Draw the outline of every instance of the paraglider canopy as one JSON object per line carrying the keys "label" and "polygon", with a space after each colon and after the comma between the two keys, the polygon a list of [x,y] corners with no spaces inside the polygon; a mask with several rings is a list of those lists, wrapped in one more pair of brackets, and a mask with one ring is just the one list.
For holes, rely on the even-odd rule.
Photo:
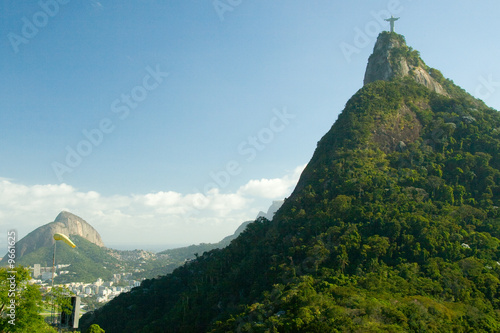
{"label": "paraglider canopy", "polygon": [[54,236],[53,236],[56,241],[58,240],[62,240],[63,241],[67,244],[73,248],[77,247],[76,246],[66,235],[59,233],[55,233]]}

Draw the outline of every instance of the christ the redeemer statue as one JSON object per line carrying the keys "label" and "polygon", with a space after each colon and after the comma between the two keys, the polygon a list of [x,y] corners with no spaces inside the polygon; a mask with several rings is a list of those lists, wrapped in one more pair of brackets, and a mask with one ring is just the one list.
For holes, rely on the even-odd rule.
{"label": "christ the redeemer statue", "polygon": [[398,18],[394,18],[391,14],[391,18],[387,19],[384,20],[390,22],[390,32],[393,33],[394,31],[394,22],[398,20],[399,20],[399,16]]}

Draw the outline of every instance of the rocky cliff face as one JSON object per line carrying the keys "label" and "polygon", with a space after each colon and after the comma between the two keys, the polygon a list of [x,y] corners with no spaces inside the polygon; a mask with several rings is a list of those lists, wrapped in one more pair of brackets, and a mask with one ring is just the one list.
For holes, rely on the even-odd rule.
{"label": "rocky cliff face", "polygon": [[365,85],[378,80],[389,81],[394,78],[401,78],[409,76],[417,82],[438,93],[447,96],[448,95],[444,88],[429,74],[429,67],[420,59],[418,51],[412,49],[407,46],[404,37],[395,33],[384,32],[379,35],[372,54],[369,59],[364,79]]}
{"label": "rocky cliff face", "polygon": [[103,248],[104,244],[98,232],[89,224],[81,218],[71,213],[63,211],[58,215],[54,221],[38,228],[33,231],[16,243],[16,248],[19,258],[39,248],[53,245],[54,243],[53,235],[58,232],[69,236],[74,235],[78,235]]}

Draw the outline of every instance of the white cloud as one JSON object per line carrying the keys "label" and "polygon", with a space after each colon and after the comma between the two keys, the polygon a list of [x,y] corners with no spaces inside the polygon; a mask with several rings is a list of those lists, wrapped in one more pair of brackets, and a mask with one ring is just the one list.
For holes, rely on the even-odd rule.
{"label": "white cloud", "polygon": [[[190,193],[186,194],[170,191],[142,194],[104,196],[94,191],[82,192],[68,184],[52,184],[28,186],[0,177],[0,228],[5,231],[16,228],[19,239],[36,228],[51,221],[63,210],[69,211],[83,218],[98,230],[106,244],[176,244],[189,244],[203,242],[215,242],[232,233],[242,222],[253,219],[260,210],[266,210],[272,199],[282,199],[291,193],[304,167],[300,166],[282,178],[251,180],[233,193],[224,193],[215,188],[206,193]],[[6,240],[0,238],[0,246],[4,246]]]}
{"label": "white cloud", "polygon": [[301,173],[304,169],[305,165],[296,168],[292,173],[281,178],[269,179],[251,180],[237,191],[243,195],[248,195],[265,198],[271,199],[282,198],[290,194],[290,188],[296,185]]}

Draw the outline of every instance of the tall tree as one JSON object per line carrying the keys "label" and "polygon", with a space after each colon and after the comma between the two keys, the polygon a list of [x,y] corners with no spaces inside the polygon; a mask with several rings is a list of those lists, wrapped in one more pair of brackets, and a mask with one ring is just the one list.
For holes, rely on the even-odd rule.
{"label": "tall tree", "polygon": [[29,269],[22,267],[17,267],[13,269],[0,268],[0,328],[1,332],[17,332],[21,333],[44,332],[57,332],[48,325],[40,314],[44,303],[39,286],[27,283],[30,279],[30,273]]}

